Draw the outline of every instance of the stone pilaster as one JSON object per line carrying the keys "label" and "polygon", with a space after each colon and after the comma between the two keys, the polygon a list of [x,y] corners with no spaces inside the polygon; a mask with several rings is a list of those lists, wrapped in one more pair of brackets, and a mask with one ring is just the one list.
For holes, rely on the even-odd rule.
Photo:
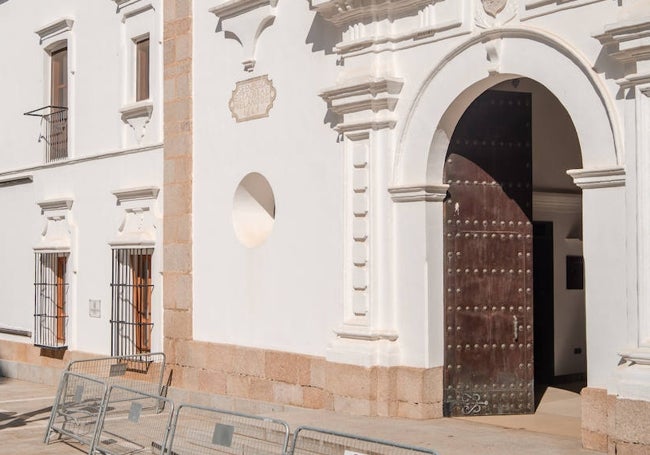
{"label": "stone pilaster", "polygon": [[175,344],[180,340],[192,340],[192,161],[193,139],[192,100],[192,0],[164,0],[164,44],[164,160],[164,275],[163,279],[164,291],[164,347],[170,363],[177,364]]}

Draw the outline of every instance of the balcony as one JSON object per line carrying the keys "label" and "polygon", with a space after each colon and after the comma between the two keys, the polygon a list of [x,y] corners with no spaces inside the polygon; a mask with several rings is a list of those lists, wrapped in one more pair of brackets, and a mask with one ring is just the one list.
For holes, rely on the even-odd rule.
{"label": "balcony", "polygon": [[45,141],[46,147],[46,154],[45,159],[46,163],[62,160],[68,158],[68,134],[67,132],[68,108],[60,106],[47,106],[24,113],[24,115],[37,117],[41,118],[42,131],[39,137],[39,141]]}

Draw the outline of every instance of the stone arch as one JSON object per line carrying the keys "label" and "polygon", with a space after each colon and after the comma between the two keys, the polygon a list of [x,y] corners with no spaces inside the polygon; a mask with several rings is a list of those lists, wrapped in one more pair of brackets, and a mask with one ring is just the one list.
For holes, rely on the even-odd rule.
{"label": "stone arch", "polygon": [[[625,178],[622,136],[612,96],[587,59],[566,43],[544,32],[528,28],[490,29],[468,40],[447,54],[431,71],[421,85],[407,110],[398,139],[389,189],[393,202],[394,228],[395,302],[412,302],[400,316],[404,326],[421,328],[401,336],[402,342],[415,348],[404,350],[403,361],[411,365],[433,367],[443,366],[444,352],[443,301],[444,297],[443,230],[443,206],[446,190],[442,176],[449,140],[461,116],[474,99],[485,90],[506,80],[525,77],[544,85],[562,104],[572,121],[579,141],[583,169],[571,175],[583,191],[583,239],[587,288],[585,298],[592,315],[625,298],[624,269],[612,271],[606,264],[626,262],[625,233]],[[616,359],[616,348],[606,346],[595,337],[587,340],[590,385],[606,384],[609,373],[605,365]],[[600,321],[587,319],[587,326],[598,328]]]}
{"label": "stone arch", "polygon": [[505,80],[520,77],[528,77],[546,86],[561,102],[573,120],[581,146],[583,167],[588,169],[609,168],[620,165],[622,158],[621,136],[610,95],[586,58],[566,43],[546,33],[526,28],[492,29],[472,38],[446,55],[427,77],[410,107],[399,140],[393,168],[392,187],[410,187],[428,184],[439,184],[447,142],[463,112],[478,95],[488,88]]}

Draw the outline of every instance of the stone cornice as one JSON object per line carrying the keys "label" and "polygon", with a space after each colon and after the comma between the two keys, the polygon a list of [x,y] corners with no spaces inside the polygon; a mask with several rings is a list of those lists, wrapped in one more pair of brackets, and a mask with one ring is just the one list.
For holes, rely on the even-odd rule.
{"label": "stone cornice", "polygon": [[337,124],[334,129],[341,134],[343,134],[367,130],[371,130],[390,129],[394,128],[396,124],[396,119],[392,117],[384,117],[372,118],[368,120],[349,122],[345,122]]}
{"label": "stone cornice", "polygon": [[[401,79],[389,76],[381,77],[367,76],[342,82],[335,87],[323,91],[319,94],[333,112],[344,117],[343,121],[335,127],[336,131],[343,133],[365,130],[374,130],[392,128],[396,125],[396,120],[391,113],[395,108],[403,83]],[[354,114],[366,111],[370,115],[346,119],[345,114]]]}
{"label": "stone cornice", "polygon": [[423,185],[401,186],[388,187],[388,191],[391,196],[391,199],[395,202],[419,202],[423,201],[428,202],[443,202],[446,197],[449,186],[445,184],[441,185],[433,185],[421,184]]}
{"label": "stone cornice", "polygon": [[611,57],[622,63],[628,63],[641,61],[650,59],[650,45],[648,41],[650,38],[650,17],[641,17],[605,26],[604,32],[593,36],[604,46],[616,45],[618,49],[612,49],[610,53]]}
{"label": "stone cornice", "polygon": [[367,77],[340,84],[339,86],[322,91],[319,95],[328,103],[328,107],[334,112],[339,115],[343,115],[351,113],[367,111],[378,112],[382,110],[394,111],[399,97],[390,95],[397,95],[401,90],[403,83],[401,79],[389,77],[380,78],[376,77]]}
{"label": "stone cornice", "polygon": [[334,330],[334,331],[338,337],[368,341],[377,341],[381,340],[396,341],[399,336],[397,332],[390,330],[381,330],[360,326],[349,326],[347,325]]}
{"label": "stone cornice", "polygon": [[[616,82],[621,88],[625,89],[641,85],[650,84],[650,73],[645,73],[641,74],[632,74],[625,77],[617,80]],[[648,96],[648,92],[647,87],[641,90],[644,95]]]}
{"label": "stone cornice", "polygon": [[208,10],[210,12],[222,19],[225,19],[236,16],[255,9],[261,6],[269,5],[274,8],[277,4],[278,0],[229,0]]}
{"label": "stone cornice", "polygon": [[41,41],[43,41],[53,36],[61,33],[66,32],[71,30],[74,23],[74,20],[71,18],[62,18],[52,23],[48,24],[34,32],[39,36]]}
{"label": "stone cornice", "polygon": [[316,10],[324,19],[338,27],[342,27],[351,24],[371,20],[379,20],[386,17],[394,17],[409,13],[432,3],[432,0],[311,0],[311,8]]}
{"label": "stone cornice", "polygon": [[145,116],[150,117],[153,111],[153,102],[150,100],[145,100],[124,106],[119,111],[123,119],[129,119],[137,117],[143,117]]}
{"label": "stone cornice", "polygon": [[582,189],[604,188],[625,186],[626,176],[625,168],[621,166],[613,166],[615,167],[603,168],[581,169],[570,170],[566,173],[573,178],[575,184]]}
{"label": "stone cornice", "polygon": [[70,210],[73,204],[73,199],[58,199],[56,200],[51,200],[38,202],[37,204],[43,212],[49,211],[62,210]]}
{"label": "stone cornice", "polygon": [[619,355],[624,361],[644,365],[650,365],[650,348],[638,348],[627,351],[618,353]]}
{"label": "stone cornice", "polygon": [[122,190],[113,191],[112,193],[117,199],[118,205],[124,202],[138,200],[152,200],[157,198],[159,192],[159,188],[151,186],[153,187],[148,187],[134,188]]}
{"label": "stone cornice", "polygon": [[380,93],[398,94],[401,90],[403,83],[401,79],[389,76],[385,77],[378,77],[369,76],[343,82],[336,86],[322,91],[319,96],[329,103],[335,100],[363,95],[368,95],[375,96]]}
{"label": "stone cornice", "polygon": [[25,176],[5,178],[0,179],[0,188],[3,187],[18,185],[22,184],[33,183],[33,175],[25,175]]}

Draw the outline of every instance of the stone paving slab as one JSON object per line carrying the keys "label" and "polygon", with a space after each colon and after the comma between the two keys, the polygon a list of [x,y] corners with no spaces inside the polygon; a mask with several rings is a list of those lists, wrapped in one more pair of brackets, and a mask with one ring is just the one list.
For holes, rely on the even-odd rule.
{"label": "stone paving slab", "polygon": [[[263,414],[287,421],[293,430],[301,424],[383,439],[434,449],[441,455],[502,455],[506,454],[557,455],[598,454],[581,448],[580,439],[575,435],[551,434],[519,428],[508,428],[471,419],[440,419],[421,421],[391,418],[349,416],[327,411],[292,408],[285,408]],[[0,454],[23,455],[57,455],[86,453],[81,449],[69,443],[58,441],[45,445],[43,440],[56,388],[8,378],[0,378]],[[561,423],[563,414],[568,418],[574,418],[571,412],[561,411],[557,418]]]}

